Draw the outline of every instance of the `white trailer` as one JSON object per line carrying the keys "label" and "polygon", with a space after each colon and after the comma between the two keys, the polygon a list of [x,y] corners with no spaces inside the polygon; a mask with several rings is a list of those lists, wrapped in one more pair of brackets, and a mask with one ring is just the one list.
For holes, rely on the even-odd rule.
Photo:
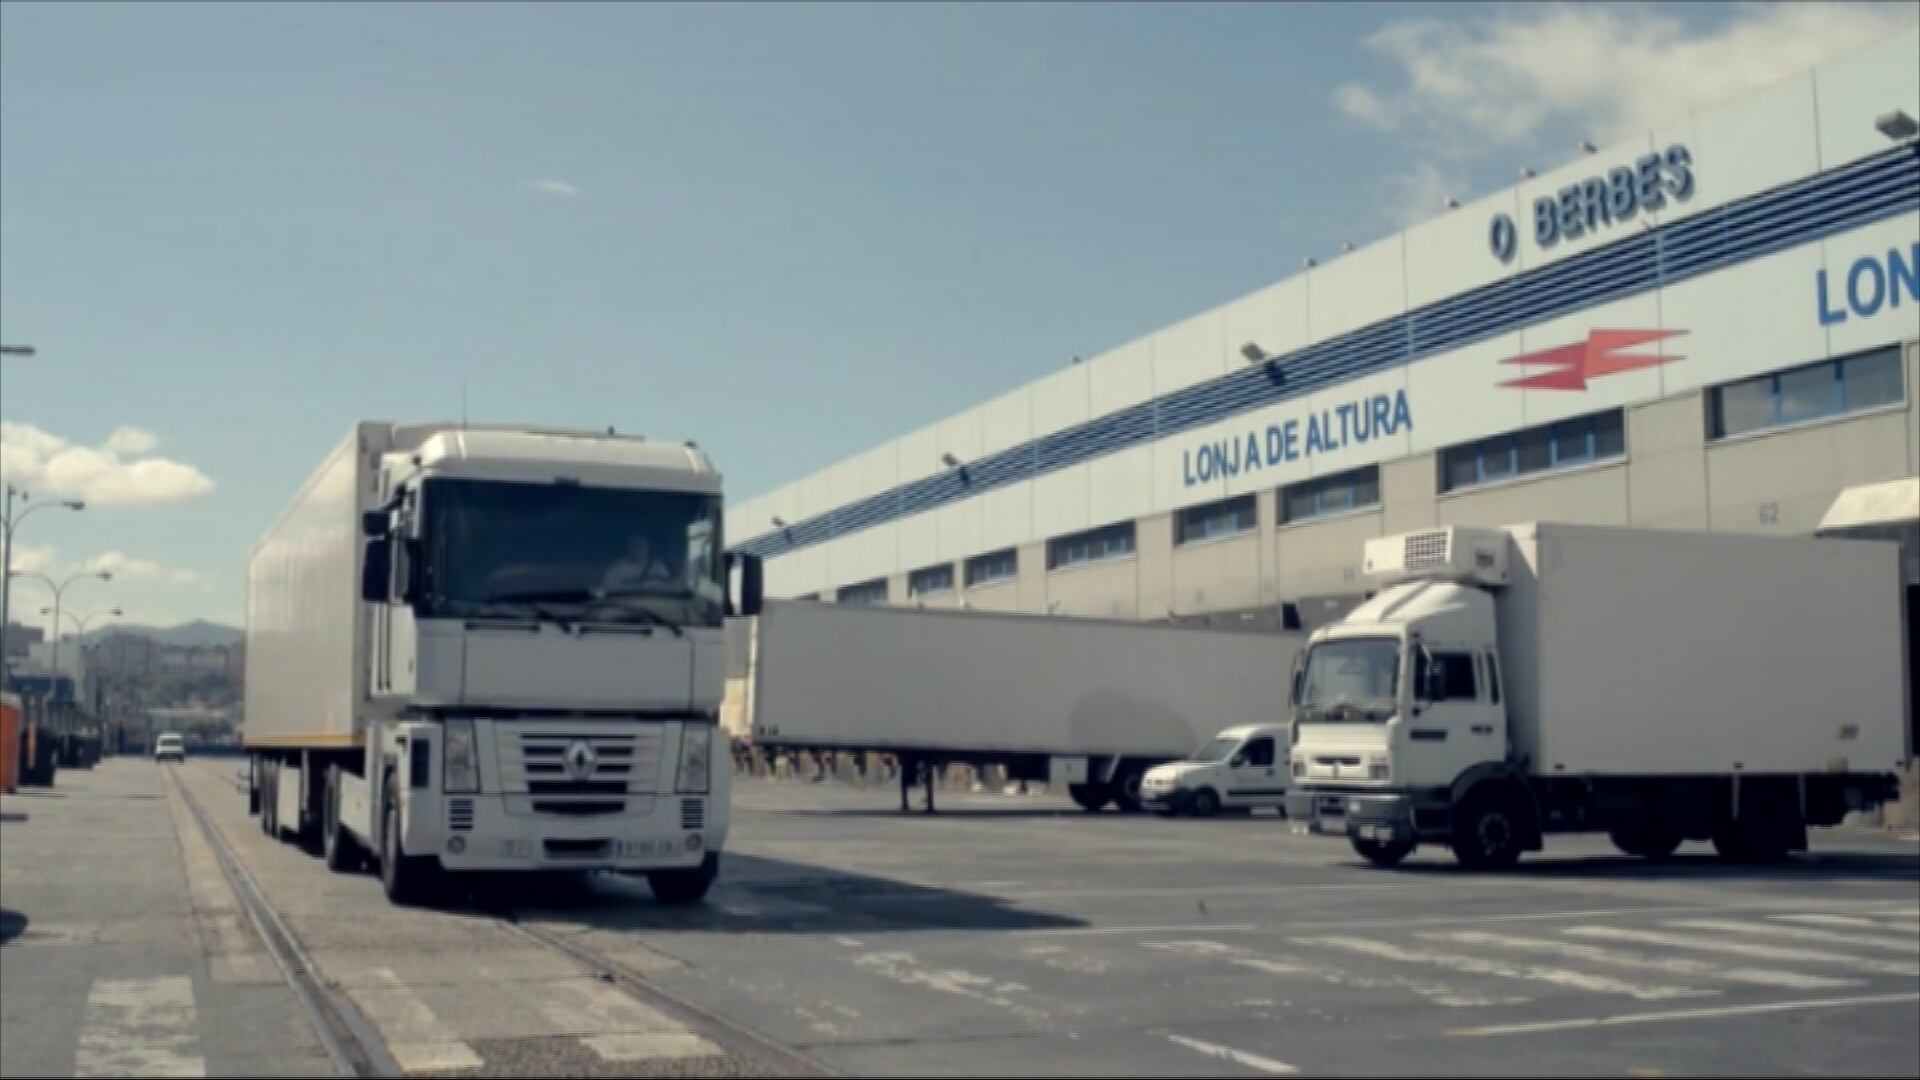
{"label": "white trailer", "polygon": [[[768,603],[758,617],[742,621],[746,685],[736,694],[752,744],[762,749],[890,753],[901,759],[903,788],[915,772],[952,763],[1006,766],[1011,779],[1066,783],[1078,804],[1093,812],[1113,802],[1130,811],[1140,808],[1142,775],[1155,764],[1183,759],[1225,727],[1285,718],[1288,666],[1306,638],[1291,633],[1249,633],[1122,621],[955,610],[934,610],[789,601]],[[1275,783],[1284,783],[1284,770],[1274,761]]]}
{"label": "white trailer", "polygon": [[251,763],[250,801],[268,835],[295,834],[340,870],[376,861],[391,899],[421,899],[442,871],[608,871],[645,873],[660,899],[686,903],[706,894],[727,835],[729,770],[712,746],[724,674],[723,617],[758,606],[759,564],[742,559],[739,606],[730,604],[720,528],[721,478],[698,449],[614,435],[466,425],[362,422],[328,456],[256,547],[249,564],[245,744]]}
{"label": "white trailer", "polygon": [[1806,825],[1827,826],[1894,796],[1897,772],[1909,755],[1898,548],[1878,543],[1536,523],[1497,529],[1447,527],[1368,541],[1365,568],[1387,587],[1340,622],[1315,632],[1293,689],[1296,732],[1288,810],[1298,829],[1345,832],[1364,858],[1394,865],[1422,842],[1443,842],[1468,866],[1506,866],[1554,832],[1607,831],[1628,854],[1665,858],[1685,839],[1711,839],[1728,858],[1775,858],[1806,847]]}

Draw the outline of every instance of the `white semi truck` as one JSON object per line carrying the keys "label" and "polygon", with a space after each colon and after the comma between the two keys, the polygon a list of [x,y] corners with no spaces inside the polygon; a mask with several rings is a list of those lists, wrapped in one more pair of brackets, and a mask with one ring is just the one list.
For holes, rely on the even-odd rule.
{"label": "white semi truck", "polygon": [[1551,833],[1604,832],[1628,855],[1662,859],[1686,840],[1710,840],[1728,859],[1769,860],[1806,847],[1808,826],[1828,826],[1895,797],[1898,771],[1909,754],[1898,547],[1894,544],[1535,523],[1497,529],[1444,527],[1367,541],[1364,568],[1385,587],[1341,621],[1315,632],[1293,681],[1295,739],[1287,808],[1296,830],[1345,834],[1359,854],[1377,865],[1394,866],[1422,843],[1445,844],[1468,867],[1508,866]]}
{"label": "white semi truck", "polygon": [[758,560],[723,556],[721,478],[699,449],[612,434],[441,424],[362,423],[326,458],[254,550],[249,564],[245,744],[250,760],[250,801],[268,835],[295,834],[338,871],[377,862],[388,897],[403,904],[428,896],[443,872],[611,870],[645,874],[663,902],[696,902],[713,882],[728,829],[729,766],[714,732],[725,673],[723,616],[757,609],[762,580]]}
{"label": "white semi truck", "polygon": [[[738,621],[741,684],[733,695],[742,728],[759,750],[889,753],[902,763],[902,809],[906,808],[906,781],[924,771],[931,810],[933,772],[945,764],[1006,767],[1010,779],[1066,784],[1073,799],[1085,810],[1142,808],[1142,778],[1153,765],[1185,759],[1223,729],[1263,720],[1285,722],[1289,665],[1306,638],[1298,633],[1242,632],[1115,620],[772,600],[758,617]],[[1277,795],[1285,780],[1283,745],[1258,779],[1249,770],[1236,781]]]}

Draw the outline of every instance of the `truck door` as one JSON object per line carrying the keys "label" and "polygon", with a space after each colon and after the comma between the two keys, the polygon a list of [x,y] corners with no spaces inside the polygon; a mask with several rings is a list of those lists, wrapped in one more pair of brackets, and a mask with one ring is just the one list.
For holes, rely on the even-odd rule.
{"label": "truck door", "polygon": [[1414,678],[1416,702],[1406,735],[1423,761],[1422,782],[1447,782],[1474,764],[1504,759],[1504,734],[1497,720],[1498,706],[1490,703],[1482,691],[1489,689],[1473,650],[1435,645],[1416,652]]}
{"label": "truck door", "polygon": [[1269,734],[1249,739],[1236,753],[1229,764],[1225,796],[1226,804],[1234,806],[1278,805],[1285,795],[1285,780],[1276,759],[1275,739]]}

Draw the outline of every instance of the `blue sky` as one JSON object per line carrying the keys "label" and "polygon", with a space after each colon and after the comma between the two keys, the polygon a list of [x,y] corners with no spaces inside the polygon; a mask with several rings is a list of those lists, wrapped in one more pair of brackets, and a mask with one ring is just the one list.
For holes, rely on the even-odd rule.
{"label": "blue sky", "polygon": [[[1509,8],[1488,5],[851,7],[38,5],[0,7],[0,339],[37,346],[38,358],[0,361],[1,470],[42,492],[93,494],[86,514],[42,513],[21,531],[22,565],[63,570],[105,559],[121,580],[73,594],[81,609],[116,601],[148,621],[241,617],[246,550],[329,446],[358,418],[471,416],[696,438],[717,457],[735,497],[750,496],[1086,356],[1288,276],[1303,257],[1384,235],[1441,202],[1510,184],[1520,165],[1563,161],[1579,139],[1806,65],[1914,11],[1910,4],[1807,16],[1753,7]],[[1593,56],[1634,56],[1639,80],[1591,72]]]}

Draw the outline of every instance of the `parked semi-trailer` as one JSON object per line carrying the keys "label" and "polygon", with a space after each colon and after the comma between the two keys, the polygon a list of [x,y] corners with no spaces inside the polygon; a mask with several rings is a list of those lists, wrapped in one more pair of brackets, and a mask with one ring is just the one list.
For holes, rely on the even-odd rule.
{"label": "parked semi-trailer", "polygon": [[[723,629],[732,577],[722,549],[721,478],[699,449],[613,435],[458,425],[362,422],[323,462],[254,550],[249,566],[245,745],[251,761],[250,800],[269,836],[291,833],[320,848],[334,870],[377,862],[389,897],[405,903],[428,893],[442,872],[606,870],[645,874],[662,901],[689,902],[705,896],[727,835],[730,768],[714,734],[725,671]],[[737,578],[740,611],[758,608],[760,564],[743,558]]]}
{"label": "parked semi-trailer", "polygon": [[1533,523],[1498,529],[1446,527],[1372,540],[1364,548],[1365,569],[1385,586],[1341,621],[1314,632],[1293,685],[1295,740],[1287,808],[1298,829],[1346,834],[1359,854],[1378,865],[1395,865],[1424,842],[1445,845],[1467,866],[1508,866],[1551,833],[1606,832],[1626,854],[1661,859],[1686,840],[1709,840],[1730,859],[1771,859],[1806,847],[1808,826],[1827,826],[1895,797],[1897,772],[1909,754],[1898,548],[1882,543]]}
{"label": "parked semi-trailer", "polygon": [[[742,727],[757,748],[775,750],[892,753],[912,772],[952,764],[1005,767],[1011,779],[1068,784],[1072,798],[1086,810],[1141,808],[1144,773],[1159,763],[1183,760],[1225,728],[1265,719],[1285,722],[1288,671],[1305,635],[1243,632],[1099,619],[786,601],[768,603],[759,617],[742,620],[744,681],[735,694]],[[1285,770],[1277,759],[1259,786],[1285,785]]]}

